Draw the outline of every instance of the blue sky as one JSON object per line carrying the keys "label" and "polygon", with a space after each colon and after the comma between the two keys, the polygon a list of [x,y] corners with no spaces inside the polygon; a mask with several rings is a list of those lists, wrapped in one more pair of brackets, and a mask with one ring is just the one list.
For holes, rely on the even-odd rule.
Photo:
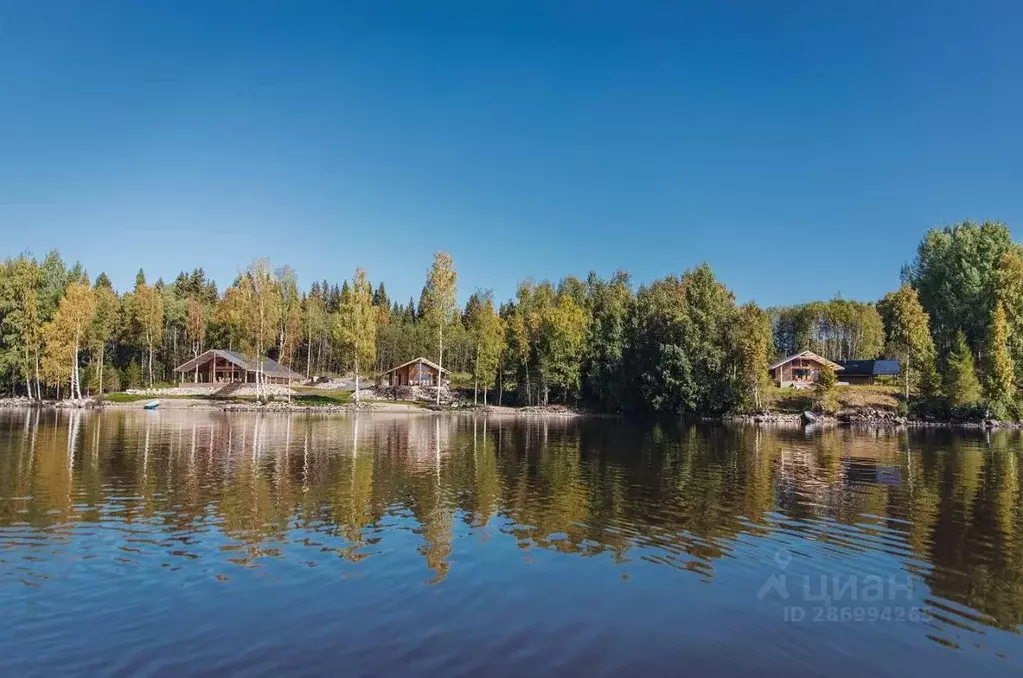
{"label": "blue sky", "polygon": [[342,279],[360,264],[395,297],[417,296],[434,250],[445,249],[456,258],[462,299],[479,286],[508,298],[518,280],[628,269],[640,283],[707,261],[740,298],[771,305],[833,296],[872,299],[897,285],[899,271],[928,227],[969,219],[1023,223],[1023,4],[1016,2],[585,2],[248,2],[0,0],[0,256],[59,248],[67,260],[81,260],[93,275],[105,269],[120,289],[131,285],[137,268],[171,279],[179,270],[203,265],[223,287],[255,255],[295,267],[301,282]]}

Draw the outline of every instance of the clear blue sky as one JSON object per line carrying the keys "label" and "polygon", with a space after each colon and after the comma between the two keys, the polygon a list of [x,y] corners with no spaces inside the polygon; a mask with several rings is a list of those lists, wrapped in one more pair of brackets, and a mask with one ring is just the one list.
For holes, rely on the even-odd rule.
{"label": "clear blue sky", "polygon": [[0,256],[59,248],[68,261],[81,260],[93,275],[105,269],[119,288],[129,287],[140,264],[153,277],[203,265],[222,288],[255,255],[294,266],[303,285],[314,279],[341,280],[360,264],[395,297],[417,296],[434,250],[450,250],[459,269],[461,298],[480,286],[508,298],[518,280],[628,269],[640,283],[707,261],[740,298],[772,305],[825,297],[875,298],[897,284],[899,271],[928,227],[966,219],[1023,222],[1023,3],[828,0],[721,2],[248,2],[0,0]]}

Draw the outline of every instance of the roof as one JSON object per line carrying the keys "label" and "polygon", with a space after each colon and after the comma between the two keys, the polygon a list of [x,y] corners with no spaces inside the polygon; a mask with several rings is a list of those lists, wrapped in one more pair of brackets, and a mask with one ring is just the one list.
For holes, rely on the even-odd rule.
{"label": "roof", "polygon": [[422,357],[418,357],[384,371],[377,375],[379,377],[390,373],[415,363],[419,363],[424,364],[437,370],[442,373],[450,373],[447,369],[443,368],[429,360]]}
{"label": "roof", "polygon": [[[220,349],[211,349],[175,368],[175,372],[189,372],[213,359],[214,355],[248,371],[254,372],[258,368],[255,360],[238,352]],[[270,358],[264,358],[262,365],[262,371],[267,376],[277,378],[288,378],[296,380],[305,380],[304,375],[296,372]]]}
{"label": "roof", "polygon": [[769,366],[768,370],[773,370],[796,359],[808,359],[817,363],[828,366],[833,370],[841,370],[844,368],[839,364],[829,360],[811,351],[808,350],[789,356],[780,360]]}
{"label": "roof", "polygon": [[901,368],[900,361],[896,360],[848,360],[844,361],[836,361],[844,367],[843,376],[871,376],[894,375],[900,374]]}

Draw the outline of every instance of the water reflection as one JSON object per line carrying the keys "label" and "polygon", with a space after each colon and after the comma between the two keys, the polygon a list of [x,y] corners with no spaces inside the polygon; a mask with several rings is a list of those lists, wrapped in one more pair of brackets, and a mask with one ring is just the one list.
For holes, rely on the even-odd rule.
{"label": "water reflection", "polygon": [[[534,549],[592,558],[602,556],[629,582],[651,567],[679,571],[728,595],[719,580],[726,563],[759,582],[781,549],[816,567],[863,567],[907,573],[923,585],[933,619],[924,631],[928,638],[953,647],[968,647],[991,628],[1018,634],[1023,624],[1023,503],[1019,479],[1019,433],[979,434],[831,430],[813,433],[749,428],[636,428],[617,422],[566,422],[412,416],[301,417],[190,412],[66,412],[10,410],[0,413],[0,592],[10,597],[18,587],[45,588],[53,578],[74,576],[69,560],[92,561],[90,572],[151,577],[165,568],[229,584],[240,568],[259,571],[283,561],[311,568],[336,567],[339,562],[372,567],[374,562],[415,552],[421,571],[403,560],[402,574],[431,585],[441,584],[463,567],[466,578],[488,558],[529,558]],[[458,544],[461,536],[476,544],[471,554]],[[97,596],[116,589],[97,585]],[[505,542],[518,548],[496,551]],[[759,604],[746,595],[740,604]]]}

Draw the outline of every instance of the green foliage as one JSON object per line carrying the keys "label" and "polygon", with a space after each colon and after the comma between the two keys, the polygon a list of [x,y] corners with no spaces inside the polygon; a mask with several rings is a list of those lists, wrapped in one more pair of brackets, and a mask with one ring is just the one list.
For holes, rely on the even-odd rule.
{"label": "green foliage", "polygon": [[372,305],[372,293],[364,270],[360,268],[355,271],[352,287],[342,294],[341,303],[334,327],[334,333],[342,349],[346,352],[357,374],[372,364],[376,353],[376,329],[377,315]]}
{"label": "green foliage", "polygon": [[739,411],[759,411],[763,409],[762,392],[770,384],[768,368],[773,350],[771,320],[770,315],[751,302],[739,308],[731,329],[730,346],[732,351],[733,379],[732,387],[734,400],[733,408]]}
{"label": "green foliage", "polygon": [[583,399],[592,407],[605,412],[622,412],[627,406],[627,389],[628,385],[625,361],[629,322],[634,310],[635,296],[630,283],[629,274],[618,270],[610,280],[604,281],[591,272],[587,284],[587,302],[590,312],[584,345],[580,379]]}
{"label": "green foliage", "polygon": [[[1005,313],[1006,329],[1006,344],[1009,356],[1013,364],[1015,385],[1018,390],[1023,386],[1023,256],[1018,249],[1012,248],[1002,256],[996,276],[996,295]],[[1018,395],[1017,400],[1023,400]]]}
{"label": "green foliage", "polygon": [[498,366],[505,348],[505,330],[502,320],[494,308],[492,292],[487,291],[481,294],[473,294],[467,304],[464,321],[470,340],[475,347],[473,366],[474,386],[478,383],[484,387],[484,402],[486,402],[486,392],[495,385]]}
{"label": "green foliage", "polygon": [[143,371],[139,363],[131,362],[126,367],[124,371],[122,380],[124,388],[142,388],[144,385]]}
{"label": "green foliage", "polygon": [[721,413],[730,409],[734,401],[727,366],[729,330],[736,313],[735,299],[731,292],[715,278],[709,266],[703,265],[686,272],[681,278],[671,276],[641,288],[637,296],[635,319],[631,326],[630,343],[635,349],[630,361],[634,376],[632,397],[638,408],[649,408],[655,412],[682,416]]}
{"label": "green foliage", "polygon": [[819,412],[827,414],[832,414],[837,411],[838,404],[837,399],[837,377],[834,371],[826,367],[821,369],[818,379],[814,387],[814,395],[813,399],[814,409]]}
{"label": "green foliage", "polygon": [[828,302],[818,301],[796,306],[771,309],[774,322],[774,340],[778,355],[790,355],[806,350],[810,350],[830,360],[861,359],[872,359],[880,356],[884,346],[884,325],[874,304],[846,300],[837,297]]}
{"label": "green foliage", "polygon": [[965,333],[959,330],[954,339],[946,361],[945,378],[943,391],[944,395],[953,406],[970,406],[979,402],[981,398],[981,386],[976,374],[974,358],[966,339]]}
{"label": "green foliage", "polygon": [[935,349],[930,332],[930,320],[919,301],[917,291],[907,284],[903,284],[898,291],[888,293],[877,305],[884,323],[886,338],[886,352],[902,361],[902,375],[904,382],[904,395],[908,399],[911,387],[915,384],[917,389],[927,395],[935,391],[934,374]]}
{"label": "green foliage", "polygon": [[992,223],[977,224],[966,222],[958,225],[929,230],[920,244],[914,262],[902,275],[918,292],[921,304],[930,316],[931,328],[939,355],[944,357],[956,348],[957,334],[962,332],[970,349],[978,353],[982,351],[987,340],[989,323],[997,295],[999,272],[1005,256],[1020,253],[1021,247],[1012,241],[1010,231],[1004,224]]}
{"label": "green foliage", "polygon": [[1014,366],[1009,351],[1007,322],[1005,310],[1001,301],[997,300],[989,328],[989,337],[985,354],[986,360],[984,375],[984,397],[994,406],[998,406],[1003,417],[1015,395]]}

